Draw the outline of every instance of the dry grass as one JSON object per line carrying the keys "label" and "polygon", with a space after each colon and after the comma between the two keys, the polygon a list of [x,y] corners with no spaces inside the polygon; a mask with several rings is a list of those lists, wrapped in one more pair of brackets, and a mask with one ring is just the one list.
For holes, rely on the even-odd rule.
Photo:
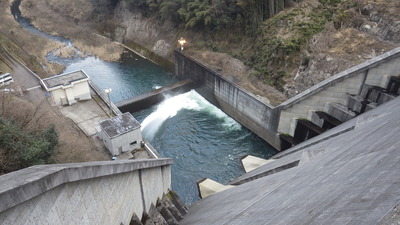
{"label": "dry grass", "polygon": [[[48,77],[52,75],[61,73],[65,67],[47,62],[46,57],[49,52],[65,47],[65,44],[53,41],[31,32],[23,28],[16,22],[11,14],[10,9],[11,0],[4,0],[0,2],[0,13],[1,17],[0,30],[0,43],[10,51],[15,53],[14,57],[18,58],[36,73],[43,78]],[[76,23],[61,16],[52,10],[48,8],[48,5],[57,2],[34,1],[26,0],[21,6],[21,10],[24,16],[30,17],[35,25],[45,32],[63,36],[77,42],[76,46],[83,52],[90,55],[94,55],[108,61],[113,61],[118,60],[122,51],[121,47],[107,39],[96,34],[86,27],[80,27]],[[84,5],[76,8],[82,10],[91,5]],[[69,3],[62,7],[73,7]]]}
{"label": "dry grass", "polygon": [[7,73],[11,72],[12,71],[11,68],[8,67],[7,64],[5,64],[0,58],[0,74]]}
{"label": "dry grass", "polygon": [[[25,98],[12,94],[8,94],[0,93],[0,114],[5,118],[14,120],[23,125],[23,129],[29,132],[39,131],[47,128],[50,124],[54,124],[59,135],[59,144],[56,149],[51,158],[52,162],[57,163],[77,162],[107,160],[110,158],[107,152],[97,147],[92,139],[88,137],[69,119],[65,117],[55,108],[51,107],[49,103],[45,100],[38,104],[29,101]],[[55,49],[62,49],[65,47],[62,43],[55,42],[34,34],[22,28],[14,19],[10,13],[10,8],[11,0],[2,0],[0,3],[0,13],[1,17],[0,28],[0,51],[2,46],[11,51],[16,58],[25,63],[30,68],[42,77],[47,77],[61,72],[64,68],[60,65],[47,63],[45,56],[51,51]],[[104,38],[96,37],[95,46],[101,47],[104,42]],[[46,72],[38,62],[40,62],[48,68]],[[0,60],[0,67],[7,69]],[[115,55],[111,54],[110,58],[115,59]],[[81,29],[74,32],[83,33]],[[94,48],[89,45],[88,50]],[[83,37],[86,35],[82,34],[79,36]],[[63,30],[63,25],[59,27]],[[0,153],[0,162],[2,156]],[[63,24],[67,26],[71,24]],[[39,14],[44,12],[40,11]]]}
{"label": "dry grass", "polygon": [[13,94],[6,94],[2,93],[0,96],[0,113],[1,117],[18,122],[24,131],[29,132],[39,132],[54,124],[59,136],[59,144],[56,149],[51,158],[51,163],[66,163],[77,162],[96,161],[109,160],[110,157],[107,152],[97,148],[95,144],[91,138],[86,137],[84,133],[69,119],[65,117],[55,108],[50,106],[48,100],[44,98],[41,102],[35,104]]}
{"label": "dry grass", "polygon": [[41,76],[45,77],[52,73],[51,66],[49,64],[49,72],[45,71],[39,63],[39,61],[46,65],[45,57],[50,50],[59,47],[61,43],[54,42],[46,39],[34,34],[29,31],[24,29],[16,22],[11,14],[10,9],[11,0],[4,0],[0,2],[0,13],[1,17],[0,30],[0,44],[15,54],[15,56],[28,65],[33,71],[37,73]]}
{"label": "dry grass", "polygon": [[286,100],[286,98],[283,93],[282,93],[271,86],[260,82],[252,78],[250,74],[252,70],[248,67],[243,64],[240,60],[236,59],[229,55],[225,53],[221,53],[205,51],[200,51],[190,50],[185,52],[189,55],[208,67],[219,73],[229,80],[256,95],[260,100],[273,105],[277,105],[282,102]]}
{"label": "dry grass", "polygon": [[25,16],[31,19],[34,25],[45,32],[64,37],[72,41],[77,48],[82,52],[89,55],[93,55],[108,61],[115,61],[119,59],[123,49],[117,44],[106,38],[99,35],[93,30],[89,28],[95,25],[90,26],[85,22],[81,21],[90,21],[90,18],[85,18],[91,14],[94,8],[90,2],[86,1],[75,1],[71,2],[59,1],[29,0],[25,0],[21,6],[21,10]]}

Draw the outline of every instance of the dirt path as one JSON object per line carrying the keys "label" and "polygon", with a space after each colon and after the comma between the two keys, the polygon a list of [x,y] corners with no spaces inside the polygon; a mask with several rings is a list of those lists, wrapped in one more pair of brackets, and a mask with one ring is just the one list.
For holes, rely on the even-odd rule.
{"label": "dirt path", "polygon": [[106,151],[102,148],[97,148],[91,137],[85,136],[81,130],[75,125],[73,121],[62,115],[58,108],[51,106],[44,90],[39,87],[32,90],[23,92],[18,90],[24,89],[28,89],[39,86],[39,79],[32,72],[6,53],[0,51],[0,58],[10,66],[13,70],[12,74],[15,82],[9,86],[17,91],[12,94],[11,100],[7,101],[5,117],[13,118],[19,121],[26,121],[26,118],[32,118],[23,129],[32,130],[39,130],[45,128],[54,123],[59,136],[59,144],[55,152],[52,157],[53,163],[81,162],[88,161],[94,161],[109,160],[110,158]]}

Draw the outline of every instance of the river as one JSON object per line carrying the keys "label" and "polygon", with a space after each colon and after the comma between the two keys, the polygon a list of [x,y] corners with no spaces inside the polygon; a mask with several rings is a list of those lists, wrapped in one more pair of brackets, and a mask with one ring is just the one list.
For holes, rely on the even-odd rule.
{"label": "river", "polygon": [[[170,157],[174,159],[174,163],[172,167],[172,189],[177,192],[182,200],[189,205],[199,200],[196,182],[203,178],[209,178],[225,184],[244,173],[240,161],[242,157],[249,154],[263,158],[269,158],[277,152],[270,145],[242,126],[219,109],[208,102],[194,90],[186,93],[169,98],[157,105],[133,114],[136,119],[141,122],[143,135],[159,152],[164,157]],[[125,51],[118,62],[107,62],[93,56],[80,57],[65,59],[49,54],[48,60],[62,64],[66,66],[64,73],[81,69],[85,71],[96,85],[101,89],[112,89],[110,97],[114,103],[176,82],[177,80],[172,74],[151,62],[131,52]],[[27,19],[21,17],[18,7],[21,0],[16,0],[12,7],[14,17],[23,26],[35,33],[51,39],[72,45],[69,40],[43,33],[32,26]]]}

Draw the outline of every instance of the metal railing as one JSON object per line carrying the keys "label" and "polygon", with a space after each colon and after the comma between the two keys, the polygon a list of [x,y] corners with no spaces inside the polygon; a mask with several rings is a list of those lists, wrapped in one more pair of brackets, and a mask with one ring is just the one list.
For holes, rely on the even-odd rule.
{"label": "metal railing", "polygon": [[89,83],[90,86],[93,90],[112,111],[115,115],[119,115],[123,113],[109,100],[109,99],[105,92],[103,91],[93,83],[90,80]]}

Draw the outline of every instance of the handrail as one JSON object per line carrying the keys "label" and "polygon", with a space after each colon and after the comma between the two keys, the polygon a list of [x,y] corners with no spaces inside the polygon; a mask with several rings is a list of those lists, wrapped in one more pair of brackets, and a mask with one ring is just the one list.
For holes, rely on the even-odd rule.
{"label": "handrail", "polygon": [[115,115],[119,115],[123,113],[112,103],[113,102],[108,101],[108,99],[104,92],[100,90],[100,88],[92,82],[90,80],[89,83],[90,86],[103,101],[104,102],[105,102],[108,107],[112,110]]}

